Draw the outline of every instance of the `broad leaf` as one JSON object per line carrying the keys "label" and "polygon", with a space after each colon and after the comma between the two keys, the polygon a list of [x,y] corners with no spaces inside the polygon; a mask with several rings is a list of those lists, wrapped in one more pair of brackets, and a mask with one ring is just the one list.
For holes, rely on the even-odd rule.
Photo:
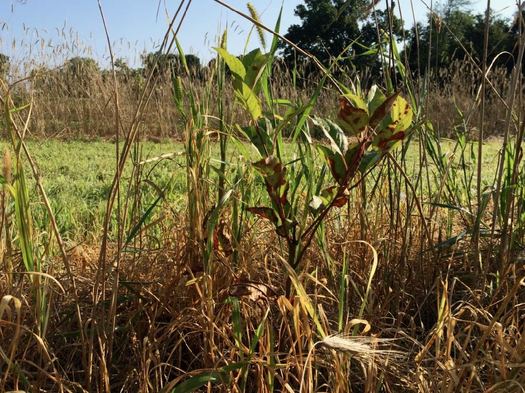
{"label": "broad leaf", "polygon": [[278,222],[278,218],[274,210],[268,207],[250,207],[246,209],[253,214],[254,214],[262,218],[270,221],[275,224],[279,223]]}
{"label": "broad leaf", "polygon": [[244,79],[244,81],[255,93],[259,93],[261,85],[257,83],[261,77],[265,67],[268,62],[269,56],[262,53],[258,48],[248,53],[242,57],[242,62],[246,72]]}
{"label": "broad leaf", "polygon": [[276,188],[285,185],[286,181],[285,177],[286,169],[278,158],[274,156],[269,156],[253,164],[256,169],[262,174],[266,181],[271,187]]}
{"label": "broad leaf", "polygon": [[387,115],[391,113],[391,110],[393,110],[394,104],[398,98],[399,92],[396,92],[391,96],[385,99],[374,111],[369,123],[370,127],[375,128]]}
{"label": "broad leaf", "polygon": [[411,125],[413,118],[413,113],[412,109],[406,100],[400,96],[398,94],[392,103],[387,115],[384,118],[379,124],[376,129],[377,134],[373,141],[373,145],[377,146],[381,151],[387,151],[393,148],[395,144],[404,139],[406,134],[405,132]]}
{"label": "broad leaf", "polygon": [[241,61],[236,57],[231,54],[223,48],[215,48],[215,49],[223,59],[232,73],[243,81],[246,75],[246,71],[245,67]]}
{"label": "broad leaf", "polygon": [[340,98],[340,106],[337,119],[342,129],[350,135],[357,135],[365,131],[369,120],[368,107],[362,98],[352,94],[347,94]]}
{"label": "broad leaf", "polygon": [[314,124],[320,128],[329,140],[334,151],[341,155],[345,154],[348,148],[348,139],[341,128],[335,123],[327,119],[313,118],[312,120]]}
{"label": "broad leaf", "polygon": [[333,177],[340,185],[344,184],[346,176],[347,168],[344,158],[339,154],[332,151],[329,147],[322,145],[317,145],[318,149],[327,161]]}
{"label": "broad leaf", "polygon": [[250,114],[253,120],[256,121],[261,117],[262,113],[262,109],[261,104],[259,99],[256,95],[248,85],[241,81],[238,85],[238,88],[235,88],[235,93],[237,97],[241,102],[245,108]]}
{"label": "broad leaf", "polygon": [[317,213],[328,206],[332,203],[336,207],[343,207],[348,201],[348,191],[345,190],[344,195],[337,196],[340,187],[332,186],[323,190],[319,196],[314,196],[311,201],[309,205],[311,209],[314,213]]}
{"label": "broad leaf", "polygon": [[266,156],[273,153],[273,143],[271,138],[264,128],[261,127],[261,121],[259,121],[259,126],[253,126],[241,127],[237,125],[238,129],[245,135],[259,152],[262,156]]}
{"label": "broad leaf", "polygon": [[376,150],[373,150],[366,152],[361,160],[359,168],[359,171],[363,174],[365,173],[377,164],[381,159],[384,155],[382,152]]}
{"label": "broad leaf", "polygon": [[380,105],[386,100],[386,96],[383,93],[378,87],[377,85],[373,85],[369,91],[367,96],[368,106],[368,113],[369,113],[373,114]]}

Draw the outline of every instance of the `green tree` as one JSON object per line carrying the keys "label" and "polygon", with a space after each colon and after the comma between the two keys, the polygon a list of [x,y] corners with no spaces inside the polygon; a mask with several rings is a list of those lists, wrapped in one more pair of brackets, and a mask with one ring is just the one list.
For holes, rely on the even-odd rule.
{"label": "green tree", "polygon": [[[148,75],[151,69],[154,69],[154,75],[165,79],[169,79],[174,75],[179,74],[181,71],[182,63],[180,57],[172,53],[164,53],[153,52],[142,55],[142,61],[146,75]],[[190,72],[197,74],[200,72],[201,66],[200,60],[196,55],[189,54],[184,56]]]}
{"label": "green tree", "polygon": [[[353,64],[361,70],[366,69],[370,70],[371,75],[376,76],[380,73],[383,66],[381,57],[376,54],[381,50],[386,51],[390,43],[389,34],[392,33],[394,41],[403,36],[404,29],[402,21],[394,15],[393,10],[374,10],[362,25],[360,31],[359,46],[356,50],[357,57],[353,60]],[[375,49],[370,55],[363,55],[363,51],[368,51]],[[382,60],[386,60],[385,56]]]}
{"label": "green tree", "polygon": [[[332,59],[341,56],[340,64],[360,69],[367,69],[375,75],[382,70],[380,59],[374,49],[380,50],[381,43],[385,43],[388,37],[384,32],[392,32],[395,40],[402,35],[403,28],[402,23],[393,13],[386,10],[375,9],[370,5],[379,2],[367,0],[305,0],[303,4],[298,5],[295,10],[295,14],[301,19],[301,24],[291,25],[285,37],[318,58],[323,64],[328,65]],[[287,65],[292,65],[297,61],[300,65],[307,59],[288,45],[282,45],[283,55]]]}
{"label": "green tree", "polygon": [[[485,24],[485,14],[475,14],[464,8],[471,3],[464,0],[449,0],[444,6],[438,7],[437,13],[428,16],[427,25],[419,24],[408,33],[408,42],[405,48],[405,54],[412,72],[418,70],[422,75],[430,64],[432,70],[446,67],[452,62],[470,57],[479,63],[482,59]],[[513,37],[511,23],[507,20],[492,16],[490,21],[489,32],[489,48],[488,61],[491,62],[497,55],[503,51],[513,52],[515,37]],[[502,56],[497,59],[496,65],[510,67],[512,62],[509,56]]]}
{"label": "green tree", "polygon": [[127,75],[126,76],[130,74],[130,68],[127,63],[125,59],[121,58],[117,58],[114,63],[115,68],[117,72],[123,75]]}
{"label": "green tree", "polygon": [[191,54],[188,54],[184,56],[189,69],[192,73],[198,74],[201,69],[201,63],[199,57],[195,55]]}
{"label": "green tree", "polygon": [[53,76],[59,85],[67,90],[67,94],[73,97],[85,97],[89,96],[95,87],[95,81],[101,74],[98,64],[94,59],[86,57],[81,57],[77,56],[69,59],[65,62],[57,74]]}
{"label": "green tree", "polygon": [[66,61],[63,68],[65,72],[75,78],[81,78],[90,77],[99,72],[99,67],[97,63],[94,59],[85,57],[73,57]]}
{"label": "green tree", "polygon": [[[299,4],[295,10],[295,15],[300,18],[302,24],[295,24],[290,26],[285,37],[300,47],[317,57],[322,63],[327,64],[331,58],[341,55],[352,55],[354,47],[350,44],[360,35],[359,23],[365,4],[369,1],[363,0],[305,0],[303,4]],[[293,62],[296,55],[298,60],[305,60],[302,56],[294,51],[292,47],[285,45],[283,49],[283,55],[288,63]]]}

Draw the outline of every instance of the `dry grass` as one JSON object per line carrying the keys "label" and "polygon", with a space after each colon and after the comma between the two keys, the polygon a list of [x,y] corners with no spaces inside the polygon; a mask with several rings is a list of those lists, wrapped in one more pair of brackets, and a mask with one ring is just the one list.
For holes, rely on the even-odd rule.
{"label": "dry grass", "polygon": [[[24,102],[33,99],[33,110],[30,130],[33,137],[80,139],[113,138],[112,122],[115,116],[111,104],[114,88],[110,75],[105,71],[84,72],[72,79],[65,71],[39,70],[32,80],[31,99],[24,90],[17,96],[17,101]],[[480,114],[478,107],[480,97],[479,82],[475,69],[469,62],[453,62],[450,67],[430,76],[430,83],[426,105],[428,109],[425,113],[441,137],[455,137],[457,132],[465,132],[476,136],[477,126],[465,129],[465,124],[479,124]],[[140,118],[141,126],[140,134],[146,139],[156,141],[168,138],[183,139],[184,125],[173,103],[172,85],[169,76],[158,79],[152,95]],[[489,93],[485,118],[486,124],[486,136],[498,136],[502,134],[505,121],[505,110],[500,98],[508,92],[510,80],[505,69],[494,69],[489,77],[495,92]],[[131,124],[142,89],[146,82],[146,74],[134,72],[132,76],[119,72],[119,109],[124,129]],[[275,71],[273,83],[276,96],[285,97],[291,101],[306,103],[312,95],[318,78],[310,77],[306,87],[300,79],[300,86],[294,88],[291,73],[279,64]],[[324,90],[319,98],[313,115],[334,116],[333,102],[338,98],[334,91]],[[242,119],[244,115],[234,104],[233,90],[228,82],[226,91],[227,113],[236,118]],[[185,83],[196,85],[196,89],[203,92],[212,74],[204,68],[198,78],[193,77]],[[210,115],[217,116],[217,112]]]}
{"label": "dry grass", "polygon": [[[390,250],[390,257],[381,256],[374,286],[363,315],[357,321],[351,311],[359,308],[369,272],[370,252],[357,244],[334,240],[331,254],[332,266],[327,266],[317,246],[310,254],[299,281],[308,297],[283,295],[287,276],[283,271],[279,241],[258,225],[242,242],[238,267],[232,268],[230,259],[218,254],[210,273],[194,272],[189,265],[182,221],[178,227],[168,226],[171,234],[159,250],[121,260],[119,300],[111,361],[102,368],[96,356],[91,362],[91,375],[86,375],[85,350],[79,344],[79,326],[73,317],[75,302],[56,289],[48,329],[50,333],[44,340],[31,332],[30,326],[34,325],[33,304],[23,280],[18,276],[13,287],[1,289],[12,294],[11,312],[2,318],[2,350],[17,365],[4,370],[5,388],[28,390],[39,387],[49,391],[83,391],[104,391],[107,377],[113,391],[161,391],[192,375],[241,362],[242,366],[229,373],[229,384],[213,386],[214,391],[273,391],[299,391],[299,387],[329,386],[336,391],[374,391],[379,387],[386,391],[509,391],[524,378],[520,364],[523,351],[523,269],[515,268],[500,278],[502,284],[491,293],[485,289],[496,286],[493,280],[483,288],[470,271],[466,272],[460,249],[436,265],[435,255],[402,257],[399,245]],[[99,250],[85,248],[71,252],[70,257],[78,283],[80,306],[84,315],[89,316],[95,310],[106,312],[109,305],[96,307],[90,301],[97,269],[93,263]],[[337,332],[337,307],[346,298],[348,308],[341,333],[348,338],[320,336],[307,307],[314,305],[320,327],[326,332]],[[341,260],[349,259],[350,285],[342,300],[336,294],[342,269]],[[336,229],[347,238],[357,238],[360,232],[356,221],[343,217],[344,226]],[[103,333],[94,321],[86,320],[83,333],[94,338]],[[66,274],[55,272],[55,279],[66,285],[65,293],[71,293]],[[381,251],[381,233],[377,230],[369,241]],[[100,342],[94,341],[90,344],[95,352]],[[366,337],[355,337],[355,327]]]}
{"label": "dry grass", "polygon": [[[247,144],[238,139],[239,126],[258,124],[255,119],[295,128],[272,114],[253,119],[236,104],[220,57],[207,75],[188,75],[175,81],[177,90],[161,75],[151,72],[130,78],[82,69],[79,79],[61,69],[34,75],[31,80],[10,86],[1,80],[2,126],[9,132],[9,152],[4,155],[0,247],[0,391],[115,392],[486,392],[523,391],[525,348],[525,274],[522,253],[525,236],[525,184],[520,146],[524,128],[519,103],[506,96],[509,86],[498,70],[490,75],[492,86],[487,93],[487,136],[504,118],[509,132],[505,137],[499,182],[491,181],[484,190],[476,189],[474,165],[485,158],[476,155],[471,134],[478,123],[479,79],[467,79],[476,72],[458,63],[439,76],[427,96],[405,89],[418,117],[400,151],[387,154],[384,162],[363,181],[357,175],[340,207],[328,210],[299,258],[290,257],[291,243],[276,224],[250,213],[249,206],[268,206],[273,190],[247,160]],[[116,149],[116,163],[103,226],[94,241],[68,248],[60,232],[37,166],[25,141],[28,136],[114,138]],[[157,186],[144,170],[141,139],[177,136],[184,141],[185,206],[174,206],[167,194],[173,190]],[[331,186],[330,171],[318,153],[305,151],[310,144],[297,138],[277,185],[306,170],[306,175],[295,182],[289,210],[303,211],[308,226],[317,219],[310,213],[309,189]],[[319,91],[316,114],[328,118],[337,110],[336,89],[315,79],[308,88],[294,88],[285,72],[276,72],[270,88],[275,97],[287,97],[298,109]],[[33,175],[46,214],[36,220],[25,177]],[[449,130],[455,130],[454,159],[441,153],[439,140]],[[409,173],[406,155],[412,144],[418,167]],[[168,31],[161,50],[173,51],[177,44]],[[182,13],[172,19],[173,32],[180,27]],[[459,121],[449,114],[458,107],[464,115]],[[210,146],[219,138],[220,151],[217,155]],[[522,91],[520,78],[514,78],[516,91]],[[280,194],[275,203],[287,199]]]}

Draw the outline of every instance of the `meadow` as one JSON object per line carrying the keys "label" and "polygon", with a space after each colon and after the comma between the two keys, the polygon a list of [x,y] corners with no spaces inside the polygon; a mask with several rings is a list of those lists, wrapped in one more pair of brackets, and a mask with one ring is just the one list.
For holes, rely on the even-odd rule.
{"label": "meadow", "polygon": [[[308,84],[296,83],[302,69],[284,70],[278,67],[278,34],[270,44],[238,58],[227,51],[226,34],[218,40],[216,60],[198,75],[190,66],[173,30],[168,30],[152,67],[131,76],[114,68],[103,72],[78,59],[58,69],[38,69],[21,79],[0,79],[2,150],[0,237],[0,391],[21,392],[501,392],[523,392],[525,348],[524,292],[525,182],[523,163],[522,63],[525,46],[522,31],[516,39],[520,58],[510,73],[481,67],[472,59],[417,78],[408,72],[394,41],[383,37],[390,64],[382,64],[381,78],[370,84],[350,69],[328,69],[309,56],[316,77],[303,75]],[[159,66],[162,53],[177,54],[180,68],[173,75]],[[252,6],[249,17],[260,36],[271,28],[261,24]],[[184,15],[176,14],[171,26],[181,25]]]}
{"label": "meadow", "polygon": [[[42,183],[47,193],[61,233],[73,245],[77,243],[94,242],[100,235],[99,231],[102,226],[108,196],[115,167],[115,144],[102,139],[88,141],[76,140],[38,139],[27,141],[28,148],[32,152],[42,177]],[[178,213],[182,213],[186,205],[185,195],[186,183],[184,168],[184,143],[166,140],[158,142],[140,142],[142,168],[147,174],[144,178],[159,189],[168,190],[169,204],[176,206]],[[485,144],[483,183],[488,186],[493,181],[497,168],[498,152],[501,144],[501,140],[493,139]],[[461,155],[453,154],[457,142],[443,138],[440,142],[443,154],[451,157],[455,167],[462,166]],[[40,219],[45,213],[45,208],[40,204],[34,182],[30,178],[29,183],[37,222],[44,222]],[[412,178],[418,164],[416,148],[412,145],[406,156],[406,164],[408,175]],[[219,144],[211,142],[211,157],[218,161],[220,157]],[[290,162],[293,158],[293,146],[286,142],[284,155]],[[123,178],[128,180],[131,175],[133,163],[129,161],[124,169]],[[257,154],[246,145],[247,160],[255,161]],[[464,164],[469,174],[473,171],[475,160],[469,160]],[[0,147],[2,151],[8,147],[5,143],[0,143]],[[217,182],[216,177],[211,183],[212,188]],[[476,150],[476,143],[469,148]]]}

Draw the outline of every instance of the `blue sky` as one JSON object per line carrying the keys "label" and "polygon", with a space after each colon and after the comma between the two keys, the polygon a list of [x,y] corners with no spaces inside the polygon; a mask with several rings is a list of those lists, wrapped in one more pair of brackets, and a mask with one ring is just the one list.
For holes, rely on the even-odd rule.
{"label": "blue sky", "polygon": [[[0,52],[8,54],[15,63],[30,62],[44,62],[50,65],[59,65],[65,58],[78,55],[95,57],[102,65],[107,64],[107,47],[98,7],[97,0],[0,0]],[[180,0],[161,0],[160,9],[157,0],[101,0],[116,56],[126,58],[130,64],[140,64],[140,53],[153,50],[163,37],[167,25],[168,15],[172,15]],[[237,54],[243,52],[251,24],[211,0],[193,0],[180,34],[179,39],[187,53],[193,53],[206,60],[213,56],[212,47],[226,26],[229,30],[229,50]],[[293,12],[300,0],[251,0],[266,24],[273,26],[282,4],[283,8],[282,32],[286,30],[289,25],[298,21]],[[501,16],[510,17],[516,9],[514,0],[492,0],[493,9]],[[430,0],[412,0],[416,19],[423,19],[427,11],[425,4],[430,4]],[[398,0],[404,18],[409,26],[413,18],[410,5],[411,0]],[[231,5],[246,12],[246,0],[225,0]],[[472,9],[476,12],[482,12],[486,1],[473,1]],[[257,40],[254,33],[247,48],[257,46]]]}

